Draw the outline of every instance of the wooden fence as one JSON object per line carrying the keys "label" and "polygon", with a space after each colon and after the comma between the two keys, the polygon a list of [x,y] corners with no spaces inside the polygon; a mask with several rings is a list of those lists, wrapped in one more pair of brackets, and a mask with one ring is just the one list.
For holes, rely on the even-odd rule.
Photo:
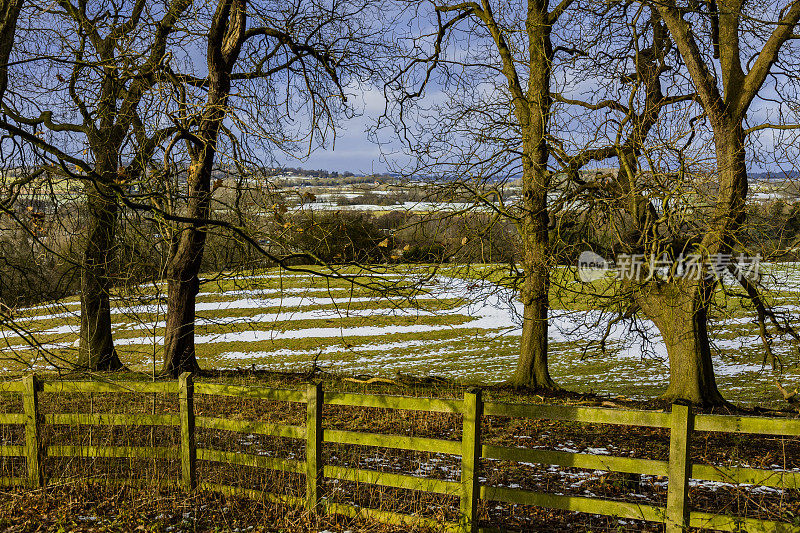
{"label": "wooden fence", "polygon": [[[686,527],[708,528],[726,531],[800,531],[800,527],[786,523],[690,511],[687,494],[690,479],[755,484],[787,489],[800,489],[800,473],[738,467],[730,468],[690,463],[689,444],[694,431],[790,436],[800,436],[800,420],[695,414],[687,406],[673,405],[671,413],[584,407],[483,402],[480,391],[467,392],[462,399],[443,399],[331,392],[323,392],[321,385],[311,385],[304,391],[193,382],[187,373],[176,382],[41,382],[33,374],[18,382],[0,383],[0,392],[21,393],[24,413],[0,414],[0,424],[17,424],[25,426],[25,446],[0,446],[0,456],[26,457],[27,478],[2,478],[1,484],[43,486],[42,457],[70,457],[181,458],[181,483],[188,491],[197,488],[275,501],[348,516],[360,516],[398,525],[425,525],[450,531],[476,531],[479,500],[486,500],[665,523],[667,532],[683,531]],[[481,417],[485,415],[532,419],[545,419],[670,429],[669,461],[489,445],[481,443]],[[669,477],[666,507],[482,485],[478,477],[481,458]],[[322,408],[324,404],[462,414],[463,420],[461,441],[322,429]],[[455,496],[460,499],[459,522],[442,524],[436,520],[331,502],[320,497],[320,485],[324,477]],[[323,443],[338,443],[457,455],[461,457],[461,481],[450,481],[322,464]],[[180,408],[179,415],[108,414],[39,414],[38,393],[178,393]],[[41,446],[40,424],[172,426],[180,427],[180,447],[92,446]],[[306,426],[299,426],[194,416],[195,393],[307,404]],[[198,485],[196,473],[197,460],[227,463],[305,474],[306,486],[305,498],[203,482]],[[305,440],[306,461],[298,461],[196,447],[195,428],[206,428]]]}

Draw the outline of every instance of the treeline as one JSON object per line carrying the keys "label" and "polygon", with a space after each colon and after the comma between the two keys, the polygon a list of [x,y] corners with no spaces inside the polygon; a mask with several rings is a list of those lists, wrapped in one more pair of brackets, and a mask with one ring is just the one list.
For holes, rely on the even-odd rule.
{"label": "treeline", "polygon": [[309,170],[298,167],[280,167],[276,168],[266,169],[262,172],[267,176],[279,176],[283,175],[302,176],[316,178],[348,178],[355,177],[353,173],[348,171],[342,172],[341,174],[337,171],[329,171],[324,169],[314,170]]}

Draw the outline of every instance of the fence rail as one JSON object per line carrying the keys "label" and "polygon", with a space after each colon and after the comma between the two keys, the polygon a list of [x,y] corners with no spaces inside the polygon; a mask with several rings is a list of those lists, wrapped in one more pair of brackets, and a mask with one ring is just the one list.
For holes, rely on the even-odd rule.
{"label": "fence rail", "polygon": [[[198,487],[228,494],[269,500],[347,516],[361,516],[392,524],[429,526],[450,531],[469,532],[478,531],[478,506],[481,499],[664,523],[670,533],[693,527],[733,531],[800,531],[800,527],[786,523],[689,510],[688,489],[690,479],[752,484],[787,489],[800,489],[800,473],[739,467],[722,467],[691,463],[689,455],[690,440],[695,431],[788,436],[800,436],[800,420],[696,414],[687,406],[673,404],[671,413],[583,407],[484,402],[479,390],[466,392],[463,399],[442,399],[331,392],[324,392],[319,384],[311,385],[304,391],[193,382],[191,375],[183,374],[177,382],[42,382],[33,374],[17,382],[0,383],[0,393],[22,394],[23,413],[0,414],[0,424],[25,426],[25,445],[0,445],[0,457],[25,457],[27,477],[0,477],[0,485],[44,486],[43,457],[79,457],[181,459],[181,485],[189,491]],[[481,419],[484,415],[533,419],[545,419],[670,429],[669,461],[482,444]],[[666,507],[588,497],[559,495],[512,488],[481,485],[479,475],[481,458],[669,477]],[[327,429],[322,427],[324,404],[462,414],[461,441]],[[323,477],[459,497],[459,521],[442,524],[437,520],[331,502],[320,497]],[[325,442],[449,454],[462,457],[460,481],[451,481],[323,464],[322,450]],[[178,415],[56,413],[40,414],[38,393],[154,393],[177,394],[180,410]],[[180,441],[177,447],[42,445],[40,425],[74,425],[172,426],[180,429]],[[306,425],[300,426],[199,416],[194,413],[195,393],[306,404]],[[206,482],[197,483],[197,460],[292,472],[305,475],[306,493],[305,498]],[[196,447],[195,429],[204,428],[305,440],[306,459],[302,461]]]}

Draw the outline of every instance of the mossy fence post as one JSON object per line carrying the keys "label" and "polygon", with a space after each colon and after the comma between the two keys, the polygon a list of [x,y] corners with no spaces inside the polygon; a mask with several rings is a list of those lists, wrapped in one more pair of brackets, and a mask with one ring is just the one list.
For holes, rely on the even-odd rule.
{"label": "mossy fence post", "polygon": [[466,533],[473,533],[477,531],[478,521],[477,510],[480,490],[479,477],[479,470],[481,454],[481,430],[482,402],[481,391],[476,389],[464,393],[462,437],[461,491],[460,502],[460,522],[461,530]]}
{"label": "mossy fence post", "polygon": [[307,403],[306,438],[306,501],[307,509],[311,511],[315,510],[319,503],[319,488],[323,475],[322,451],[323,447],[322,415],[324,399],[324,393],[320,383],[308,384],[306,397]]}
{"label": "mossy fence post", "polygon": [[194,386],[191,372],[184,372],[179,377],[180,430],[180,445],[182,484],[186,490],[190,491],[196,489],[196,452],[194,400]]}
{"label": "mossy fence post", "polygon": [[24,390],[22,395],[25,418],[25,452],[29,485],[37,488],[43,486],[43,474],[41,458],[41,452],[42,448],[40,438],[38,395],[39,383],[38,377],[33,373],[22,378]]}
{"label": "mossy fence post", "polygon": [[666,512],[666,533],[677,533],[685,531],[688,526],[689,505],[688,500],[688,484],[691,473],[690,448],[690,439],[693,426],[693,415],[689,406],[677,404],[672,404],[670,439],[670,450],[668,470],[668,490]]}

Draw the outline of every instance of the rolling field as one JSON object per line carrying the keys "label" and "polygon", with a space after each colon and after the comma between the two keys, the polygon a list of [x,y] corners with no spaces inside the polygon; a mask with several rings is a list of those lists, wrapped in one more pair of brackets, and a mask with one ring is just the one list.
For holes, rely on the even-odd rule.
{"label": "rolling field", "polygon": [[[413,295],[407,288],[408,280],[421,278],[422,269],[387,273],[379,279],[389,290],[376,291],[316,275],[270,271],[206,281],[198,298],[197,356],[202,367],[223,369],[250,368],[292,371],[308,370],[315,360],[323,370],[336,373],[393,376],[398,372],[420,376],[434,375],[472,383],[495,383],[507,379],[514,367],[519,344],[521,307],[509,289],[450,270],[441,270]],[[634,328],[621,324],[612,328],[605,354],[597,345],[609,317],[587,307],[586,301],[568,295],[574,275],[564,268],[559,285],[568,289],[554,294],[551,333],[551,372],[559,384],[570,389],[639,398],[656,397],[667,385],[666,353],[656,329],[648,320],[637,321]],[[752,311],[736,297],[729,297],[723,315],[715,317],[712,334],[718,383],[724,395],[735,402],[781,405],[783,401],[772,380],[779,377],[787,386],[800,386],[798,347],[788,338],[776,339],[772,349],[786,360],[781,374],[762,364],[764,352]],[[4,329],[2,370],[45,369],[74,359],[79,322],[79,303],[76,298],[17,311],[17,324],[33,334],[41,348],[32,349],[18,332]],[[132,370],[150,373],[160,368],[164,321],[163,284],[137,287],[136,294],[120,294],[113,300],[112,319],[115,325],[115,341],[122,362]],[[789,314],[797,314],[800,291],[800,265],[768,266],[763,282],[773,289],[771,299]]]}

